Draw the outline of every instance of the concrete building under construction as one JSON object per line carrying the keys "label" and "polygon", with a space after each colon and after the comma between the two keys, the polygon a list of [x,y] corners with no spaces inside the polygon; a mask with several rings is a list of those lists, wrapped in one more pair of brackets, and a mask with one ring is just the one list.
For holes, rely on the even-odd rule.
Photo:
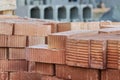
{"label": "concrete building under construction", "polygon": [[92,8],[93,8],[91,4],[89,4],[89,0],[84,1],[86,0],[17,0],[17,7],[18,7],[16,11],[16,14],[22,17],[38,18],[43,19],[47,19],[59,21],[69,22],[72,21],[70,22],[79,21],[88,21],[92,20]]}

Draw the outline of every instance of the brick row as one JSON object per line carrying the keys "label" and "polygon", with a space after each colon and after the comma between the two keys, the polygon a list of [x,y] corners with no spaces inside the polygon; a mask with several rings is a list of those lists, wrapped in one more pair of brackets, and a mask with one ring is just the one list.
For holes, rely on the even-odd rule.
{"label": "brick row", "polygon": [[28,71],[30,72],[34,72],[39,73],[43,75],[54,75],[54,65],[53,64],[49,64],[37,62],[29,62],[29,70]]}
{"label": "brick row", "polygon": [[72,67],[64,65],[56,65],[56,76],[59,78],[71,80],[91,80],[89,79],[94,80],[99,80],[99,70],[91,69],[80,68],[76,67]]}
{"label": "brick row", "polygon": [[15,23],[14,30],[14,35],[18,35],[31,36],[48,36],[46,35],[51,34],[51,25],[44,25],[37,23],[23,22],[19,22],[21,23]]}
{"label": "brick row", "polygon": [[16,36],[10,35],[12,36],[6,35],[0,35],[0,47],[26,47],[26,36]]}
{"label": "brick row", "polygon": [[32,46],[27,48],[26,51],[26,55],[28,56],[26,56],[28,61],[40,62],[49,63],[61,64],[65,64],[65,54],[64,50],[50,49],[49,50],[47,45],[38,45],[36,46]]}
{"label": "brick row", "polygon": [[108,70],[103,70],[101,73],[101,80],[114,80],[112,79],[116,80],[120,80],[120,76],[118,75],[120,75],[120,71],[119,70],[107,69]]}
{"label": "brick row", "polygon": [[65,46],[67,38],[69,37],[80,36],[78,37],[83,36],[96,34],[98,33],[95,31],[93,31],[89,30],[91,31],[87,30],[80,30],[82,31],[78,30],[79,31],[74,30],[76,31],[70,31],[55,33],[48,36],[48,48],[55,49],[65,49]]}
{"label": "brick row", "polygon": [[28,70],[27,65],[28,67],[28,62],[26,61],[21,61],[13,60],[15,61],[11,60],[0,60],[0,71],[2,72],[6,72],[13,71],[11,72],[15,71],[13,72],[18,71],[27,71]]}

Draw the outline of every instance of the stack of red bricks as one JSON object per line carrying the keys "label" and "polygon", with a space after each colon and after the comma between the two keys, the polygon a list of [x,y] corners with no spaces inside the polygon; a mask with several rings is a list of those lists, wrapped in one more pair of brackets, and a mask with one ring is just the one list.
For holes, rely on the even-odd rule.
{"label": "stack of red bricks", "polygon": [[[92,35],[97,34],[97,31],[86,30],[82,31],[84,30],[80,30],[78,31],[69,31],[57,33],[54,33],[50,35],[48,35],[48,45],[41,45],[31,46],[26,49],[27,60],[30,62],[29,67],[29,71],[31,72],[35,72],[45,75],[53,76],[63,80],[82,80],[93,79],[97,80],[98,79],[97,75],[98,76],[99,71],[94,69],[86,69],[82,68],[72,67],[66,65],[66,51],[65,53],[66,49],[66,42],[69,37],[73,37],[76,36],[78,37]],[[54,79],[57,80],[59,79]],[[83,75],[85,76],[82,76]]]}
{"label": "stack of red bricks", "polygon": [[[88,30],[74,31],[69,31],[57,33],[54,33],[50,35],[48,35],[48,45],[41,45],[31,46],[26,49],[27,60],[31,63],[29,66],[29,71],[37,72],[38,73],[49,76],[53,76],[63,80],[113,80],[115,77],[115,80],[119,80],[120,79],[119,74],[120,76],[119,63],[119,46],[120,36],[118,35],[119,33],[119,28],[111,30],[111,28],[107,29],[102,29],[98,31],[100,32]],[[38,70],[38,64],[40,65],[44,64],[44,67],[45,69],[40,70],[40,67]],[[48,65],[53,65],[52,70],[51,69],[50,66],[48,69]],[[49,75],[48,72],[50,73],[51,70],[52,72],[53,74]],[[47,69],[45,66],[46,63]],[[116,33],[117,30],[117,35]]]}
{"label": "stack of red bricks", "polygon": [[[105,35],[101,34],[93,35],[89,36],[79,37],[72,37],[67,39],[66,44],[66,63],[68,66],[81,67],[95,69],[99,70],[99,73],[97,73],[99,76],[99,78],[94,80],[111,80],[115,79],[116,80],[120,80],[120,76],[119,78],[120,73],[119,66],[120,66],[119,59],[119,48],[120,44],[119,43],[120,39],[120,35],[114,33],[117,33],[115,32],[119,33],[119,28],[115,29],[113,29],[113,31],[109,28],[110,29],[105,29],[103,30],[103,29],[98,32],[102,33],[103,32],[104,34]],[[77,79],[74,80],[79,80],[79,78]],[[88,79],[84,79],[82,80],[87,80]],[[114,34],[111,34],[112,33]],[[83,79],[80,79],[81,80]]]}
{"label": "stack of red bricks", "polygon": [[[45,80],[52,79],[56,80],[56,78],[47,76],[41,76],[41,74],[34,72],[31,67],[31,70],[28,68],[33,65],[34,64],[32,64],[26,60],[26,47],[29,46],[40,44],[45,44],[47,35],[52,33],[52,25],[50,25],[54,23],[55,22],[44,21],[31,19],[19,18],[18,17],[14,18],[7,17],[5,18],[0,18],[0,80]],[[46,70],[50,68],[52,68],[51,69],[50,73],[48,72],[47,74],[53,74],[52,69],[53,71],[53,65],[50,65],[46,66],[46,64],[42,64],[36,63],[35,66],[38,72],[40,71],[38,70],[43,70],[43,75],[44,73],[44,69]],[[45,67],[47,68],[44,68]]]}
{"label": "stack of red bricks", "polygon": [[[90,30],[85,30],[67,31],[65,30],[69,30],[68,26],[67,29],[66,27],[67,25],[62,24],[64,26],[62,27],[60,26],[61,24],[57,24],[56,22],[50,21],[41,20],[24,18],[15,17],[9,18],[11,17],[6,17],[4,18],[0,16],[0,80],[111,80],[115,79],[116,80],[120,80],[120,76],[119,78],[120,72],[120,65],[119,61],[120,57],[119,55],[120,49],[119,50],[120,44],[120,37],[119,33],[120,29],[113,26],[112,27],[108,24],[112,24],[108,22],[101,22],[101,24],[98,22],[87,23],[87,29],[88,29],[88,25]],[[103,28],[108,28],[110,29],[102,29],[98,31],[91,31],[94,30],[98,30],[98,29],[101,25],[102,27]],[[92,24],[94,24],[94,28],[91,28]],[[81,24],[81,25],[83,29],[82,22]],[[96,26],[98,27],[95,29],[95,25]],[[60,32],[61,33],[54,33],[56,32]],[[66,32],[62,32],[60,31],[66,31]],[[118,23],[114,23],[115,25]],[[86,25],[85,23],[84,26]]]}

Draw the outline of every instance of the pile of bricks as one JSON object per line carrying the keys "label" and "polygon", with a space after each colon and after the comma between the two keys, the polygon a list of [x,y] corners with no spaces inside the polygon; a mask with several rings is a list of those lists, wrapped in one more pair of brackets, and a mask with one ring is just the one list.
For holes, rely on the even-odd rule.
{"label": "pile of bricks", "polygon": [[[66,49],[65,50],[66,46],[66,42],[67,38],[76,36],[80,36],[78,37],[85,35],[83,36],[87,35],[85,36],[96,34],[98,33],[96,31],[84,30],[86,31],[80,30],[78,31],[70,31],[58,33],[54,33],[50,35],[48,35],[48,45],[41,45],[31,46],[26,49],[26,53],[27,59],[30,63],[29,66],[29,71],[32,72],[36,72],[44,75],[48,75],[57,77],[64,80],[78,80],[79,78],[78,74],[79,72],[84,75],[85,75],[85,77],[89,76],[89,78],[92,77],[94,78],[94,74],[93,76],[90,72],[92,72],[92,69],[84,69],[80,68],[72,67],[66,65],[66,51],[65,53]],[[86,72],[84,73],[83,74],[84,70],[86,70],[88,75],[86,75]],[[85,78],[80,78],[83,79]]]}
{"label": "pile of bricks", "polygon": [[53,21],[43,20],[32,19],[16,17],[12,17],[4,16],[5,17],[0,16],[0,80],[111,80],[115,79],[116,80],[120,80],[120,69],[119,56],[120,48],[119,50],[120,44],[120,37],[119,33],[120,33],[119,23],[113,22],[91,22],[83,23],[85,22],[65,23],[58,23]]}
{"label": "pile of bricks", "polygon": [[[27,61],[26,58],[26,47],[29,46],[40,44],[44,44],[46,43],[47,35],[51,34],[52,33],[52,29],[51,28],[55,26],[51,25],[55,22],[49,21],[39,20],[15,17],[2,17],[1,15],[0,20],[0,80],[45,80],[52,79],[52,78],[56,80],[56,78],[47,76],[43,76],[39,73],[34,72],[31,67],[31,71],[29,68],[31,66],[32,66],[31,62]],[[53,71],[53,65],[46,64],[42,64],[36,63],[35,66],[38,72],[42,70],[44,75],[44,68],[47,71],[49,71],[49,67],[51,69],[50,72],[50,73],[48,72],[47,74],[54,74]],[[54,33],[54,30],[53,31]]]}
{"label": "pile of bricks", "polygon": [[[43,64],[50,65],[50,64],[54,66],[52,69],[54,69],[53,72],[55,74],[50,75],[49,73],[50,76],[54,76],[60,79],[65,80],[112,80],[114,79],[119,80],[120,71],[119,70],[119,42],[120,38],[119,34],[118,36],[120,28],[113,27],[117,25],[114,25],[112,28],[107,26],[112,26],[107,24],[105,29],[96,30],[96,31],[89,30],[85,30],[67,31],[63,32],[55,33],[48,35],[48,44],[46,45],[41,45],[31,46],[26,49],[26,52],[27,60],[34,63],[32,67],[31,65],[29,68],[30,72],[33,68],[34,70],[32,71],[35,71],[41,74],[43,74],[42,71],[43,69],[41,70],[42,72],[38,72],[37,66],[36,66],[39,62],[39,64]],[[105,26],[105,23],[101,22],[103,23],[100,24]],[[44,74],[45,75],[49,75],[45,73]],[[51,71],[50,69],[49,67],[49,71]],[[117,75],[112,75],[115,74]]]}

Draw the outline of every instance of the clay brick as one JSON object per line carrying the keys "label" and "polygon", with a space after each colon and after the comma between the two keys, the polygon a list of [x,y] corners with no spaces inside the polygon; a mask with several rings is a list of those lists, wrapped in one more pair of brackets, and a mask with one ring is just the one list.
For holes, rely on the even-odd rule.
{"label": "clay brick", "polygon": [[66,39],[70,37],[76,36],[80,36],[79,37],[84,35],[84,36],[88,35],[97,34],[97,32],[85,30],[81,30],[75,31],[77,30],[73,31],[68,31],[64,32],[54,33],[48,36],[48,48],[55,49],[65,49]]}
{"label": "clay brick", "polygon": [[7,35],[0,35],[0,47],[7,47],[7,43],[8,37]]}
{"label": "clay brick", "polygon": [[57,22],[52,22],[48,23],[45,23],[45,25],[51,25],[51,33],[56,33],[57,31]]}
{"label": "clay brick", "polygon": [[8,39],[8,47],[26,47],[26,43],[27,45],[26,40],[26,36],[9,36]]}
{"label": "clay brick", "polygon": [[[106,67],[107,62],[106,58],[107,54],[107,40],[108,36],[98,35],[89,35],[91,36],[78,37],[68,38],[66,44],[66,64],[71,66],[75,66],[89,68],[105,69]],[[109,37],[110,39],[110,36]]]}
{"label": "clay brick", "polygon": [[10,73],[10,80],[41,80],[41,75],[39,73],[35,73],[25,72],[12,72],[14,73]]}
{"label": "clay brick", "polygon": [[12,23],[4,22],[0,22],[0,34],[11,35],[12,35],[13,29],[13,24]]}
{"label": "clay brick", "polygon": [[60,79],[56,77],[52,76],[42,76],[41,80],[66,80],[64,79]]}
{"label": "clay brick", "polygon": [[119,70],[107,69],[108,70],[103,70],[101,73],[101,80],[120,80],[120,76],[118,75],[120,75],[120,71]]}
{"label": "clay brick", "polygon": [[48,36],[46,35],[51,34],[51,25],[44,25],[33,23],[32,23],[28,22],[30,23],[26,22],[27,23],[23,22],[21,23],[16,23],[14,29],[14,35],[19,35],[32,36]]}
{"label": "clay brick", "polygon": [[76,80],[99,80],[99,71],[94,69],[88,69],[84,68],[72,67],[64,65],[56,65],[56,76],[59,78],[67,79]]}
{"label": "clay brick", "polygon": [[0,72],[0,80],[8,80],[8,73],[6,72]]}
{"label": "clay brick", "polygon": [[46,37],[33,36],[28,36],[28,39],[27,44],[28,42],[27,46],[39,45],[40,44],[45,44]]}
{"label": "clay brick", "polygon": [[109,22],[106,22],[102,21],[104,22],[100,22],[100,28],[107,28],[104,26],[108,25],[111,25],[113,23],[108,21]]}
{"label": "clay brick", "polygon": [[71,29],[71,24],[69,23],[58,23],[57,26],[57,32],[59,32],[70,31]]}
{"label": "clay brick", "polygon": [[92,69],[86,69],[78,68],[74,68],[72,74],[72,80],[99,80],[100,79],[99,72],[98,70]]}
{"label": "clay brick", "polygon": [[109,28],[101,29],[99,30],[99,34],[120,34],[120,27],[115,27],[117,28],[113,27],[115,28]]}
{"label": "clay brick", "polygon": [[98,39],[93,39],[92,41],[91,39],[90,46],[90,56],[91,54],[90,58],[91,58],[90,62],[90,66],[91,68],[102,69],[106,69],[107,65],[106,66],[107,62],[106,58],[107,56],[107,41],[103,39],[100,39],[96,40]]}
{"label": "clay brick", "polygon": [[15,61],[9,60],[11,61],[5,60],[0,60],[0,70],[1,72],[12,71],[27,71],[27,65],[28,67],[27,61]]}
{"label": "clay brick", "polygon": [[118,48],[119,44],[119,40],[114,40],[114,38],[110,40],[108,40],[107,51],[107,68],[114,69],[118,69],[119,65],[119,46]]}
{"label": "clay brick", "polygon": [[99,30],[100,28],[100,22],[71,22],[71,30]]}
{"label": "clay brick", "polygon": [[0,48],[0,59],[7,59],[7,48]]}
{"label": "clay brick", "polygon": [[100,22],[87,22],[88,31],[89,30],[99,30],[100,28]]}
{"label": "clay brick", "polygon": [[23,48],[9,48],[9,59],[13,59],[17,60],[26,59],[25,49]]}
{"label": "clay brick", "polygon": [[88,26],[86,22],[71,22],[71,29],[74,30],[88,30]]}
{"label": "clay brick", "polygon": [[89,64],[90,59],[89,61],[90,57],[90,52],[89,54],[90,48],[90,40],[88,39],[83,39],[73,38],[69,38],[68,40],[67,38],[66,47],[66,64],[71,66],[75,66],[89,68],[90,66],[90,62]]}
{"label": "clay brick", "polygon": [[34,72],[39,73],[43,75],[54,75],[54,65],[52,64],[41,63],[35,62],[29,62],[29,72]]}
{"label": "clay brick", "polygon": [[67,79],[72,79],[72,67],[65,65],[56,65],[56,70],[55,68],[56,74],[56,75],[58,78]]}
{"label": "clay brick", "polygon": [[27,59],[29,61],[39,62],[50,63],[61,64],[65,64],[65,55],[64,50],[50,49],[49,50],[47,45],[37,45],[39,46],[34,46],[28,47],[26,51]]}

